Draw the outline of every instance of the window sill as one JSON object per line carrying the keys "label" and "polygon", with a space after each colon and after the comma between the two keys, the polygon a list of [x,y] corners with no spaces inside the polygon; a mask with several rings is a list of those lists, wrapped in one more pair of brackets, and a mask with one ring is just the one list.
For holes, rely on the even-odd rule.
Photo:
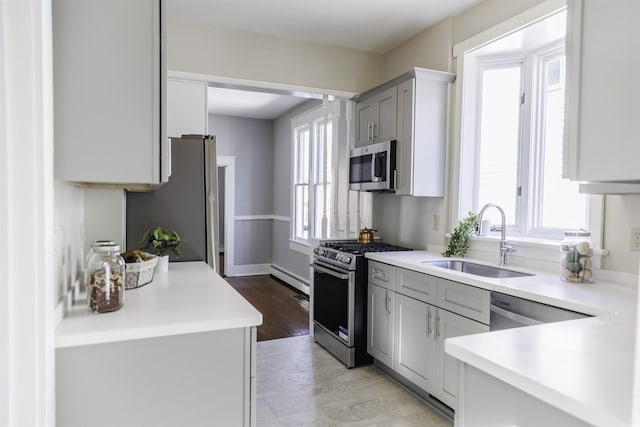
{"label": "window sill", "polygon": [[[535,247],[536,248],[554,250],[559,250],[560,244],[560,240],[533,238],[529,238],[517,236],[509,236],[507,233],[506,240],[519,246]],[[488,242],[498,242],[500,239],[500,232],[495,233],[490,233],[489,235],[479,236],[474,235],[470,236],[471,241]]]}
{"label": "window sill", "polygon": [[311,246],[308,242],[304,242],[296,240],[290,239],[289,242],[289,248],[292,250],[303,253],[308,256],[311,252]]}
{"label": "window sill", "polygon": [[[508,254],[508,258],[510,265],[552,272],[558,271],[560,260],[560,240],[528,238],[507,235],[506,237],[508,244],[514,247],[516,251]],[[466,256],[483,260],[490,262],[496,262],[499,257],[499,249],[500,233],[490,233],[490,235],[484,236],[470,236],[469,249]],[[600,268],[600,261],[602,256],[608,255],[608,251],[603,249],[594,249],[595,256],[594,263],[594,268]],[[449,233],[446,237],[450,237]]]}
{"label": "window sill", "polygon": [[[506,235],[506,241],[519,247],[527,247],[540,249],[544,250],[545,249],[557,251],[560,250],[560,240],[533,238]],[[490,233],[489,235],[483,236],[478,236],[474,235],[470,236],[470,241],[485,242],[500,242],[500,233]],[[594,255],[605,256],[609,254],[606,249],[594,248]],[[450,233],[446,235],[450,238]]]}

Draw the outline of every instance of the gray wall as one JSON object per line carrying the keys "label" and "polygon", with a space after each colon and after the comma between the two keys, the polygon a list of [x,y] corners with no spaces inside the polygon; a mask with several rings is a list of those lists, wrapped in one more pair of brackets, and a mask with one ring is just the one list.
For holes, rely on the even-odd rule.
{"label": "gray wall", "polygon": [[[291,118],[296,116],[320,105],[322,101],[316,100],[311,100],[293,109],[274,121],[273,134],[274,147],[273,156],[273,167],[274,171],[273,178],[273,215],[290,218],[291,166]],[[310,280],[309,269],[309,256],[297,251],[291,250],[289,246],[290,222],[277,220],[273,224],[272,264],[297,275],[306,280]]]}
{"label": "gray wall", "polygon": [[[216,136],[217,155],[236,156],[235,169],[235,216],[271,215],[273,208],[273,121],[216,115],[209,115],[209,133]],[[234,256],[236,265],[271,263],[272,254],[271,220],[257,219],[235,220]]]}
{"label": "gray wall", "polygon": [[216,136],[216,143],[217,155],[236,156],[235,179],[235,215],[266,215],[272,213],[273,153],[273,122],[269,120],[264,120],[215,115],[209,115],[209,133]]}

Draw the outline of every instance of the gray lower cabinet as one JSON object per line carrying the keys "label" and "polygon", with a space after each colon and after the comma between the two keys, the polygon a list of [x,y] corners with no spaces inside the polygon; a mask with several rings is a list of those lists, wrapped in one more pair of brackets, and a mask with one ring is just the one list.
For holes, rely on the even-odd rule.
{"label": "gray lower cabinet", "polygon": [[394,330],[393,325],[393,314],[395,293],[383,287],[370,283],[368,287],[368,293],[367,352],[379,361],[390,367],[393,367],[393,345],[394,341],[393,334]]}
{"label": "gray lower cabinet", "polygon": [[436,348],[434,388],[433,393],[437,398],[452,408],[456,408],[457,404],[456,398],[458,394],[458,360],[446,354],[444,350],[444,343],[446,339],[461,336],[485,332],[489,332],[489,326],[445,310],[438,308],[436,315]]}
{"label": "gray lower cabinet", "polygon": [[[378,361],[392,368],[394,372],[455,410],[458,382],[458,361],[445,353],[444,344],[448,338],[485,332],[489,331],[489,291],[417,272],[370,261],[370,277],[368,293],[368,328],[367,351]],[[385,268],[384,277],[392,277],[390,268],[395,268],[395,280],[389,280],[389,289],[372,283],[373,278],[383,274],[372,275],[376,269]]]}
{"label": "gray lower cabinet", "polygon": [[65,427],[82,426],[103,427],[120,426],[152,427],[189,426],[255,426],[255,363],[255,328],[232,329],[60,348],[56,349],[56,425]]}
{"label": "gray lower cabinet", "polygon": [[428,393],[432,393],[436,353],[435,330],[435,307],[401,294],[396,294],[396,298],[394,310],[395,320],[395,346],[396,356],[394,362],[393,369],[398,373]]}

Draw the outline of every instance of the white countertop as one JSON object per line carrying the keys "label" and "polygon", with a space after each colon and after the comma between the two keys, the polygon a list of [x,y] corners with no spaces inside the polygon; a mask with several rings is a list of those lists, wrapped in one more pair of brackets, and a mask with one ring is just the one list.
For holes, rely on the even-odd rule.
{"label": "white countertop", "polygon": [[163,336],[257,326],[262,324],[262,315],[221,277],[217,274],[205,262],[171,262],[167,273],[156,273],[152,283],[125,292],[125,305],[115,312],[96,314],[92,313],[86,304],[74,306],[56,329],[55,346],[59,348]]}
{"label": "white countertop", "polygon": [[[540,399],[590,424],[605,426],[627,426],[631,424],[635,319],[637,295],[637,287],[601,282],[586,284],[564,282],[557,276],[514,267],[509,269],[533,273],[535,276],[506,279],[485,278],[426,265],[421,261],[443,259],[441,255],[424,251],[407,252],[367,253],[366,258],[490,290],[501,292],[597,316],[590,318],[491,332],[448,339],[444,347],[448,354]],[[489,263],[465,258],[466,261]]]}

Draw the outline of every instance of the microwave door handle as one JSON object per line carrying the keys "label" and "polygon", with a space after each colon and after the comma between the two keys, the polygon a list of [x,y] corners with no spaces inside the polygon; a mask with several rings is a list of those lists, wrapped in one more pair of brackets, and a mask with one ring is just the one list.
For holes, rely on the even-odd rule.
{"label": "microwave door handle", "polygon": [[381,178],[383,174],[383,157],[377,154],[374,158],[374,172],[373,176],[377,178]]}

